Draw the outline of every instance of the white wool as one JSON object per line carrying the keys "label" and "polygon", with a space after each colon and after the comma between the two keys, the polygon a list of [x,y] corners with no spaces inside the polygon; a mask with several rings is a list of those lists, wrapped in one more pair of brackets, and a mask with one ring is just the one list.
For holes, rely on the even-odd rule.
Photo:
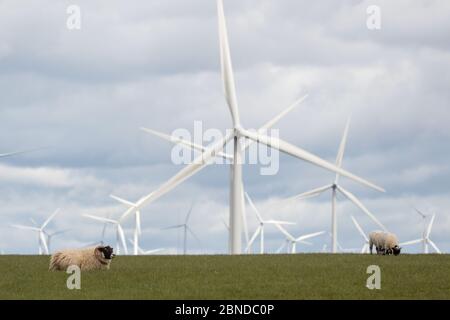
{"label": "white wool", "polygon": [[76,265],[83,271],[94,270],[109,269],[111,260],[105,259],[99,250],[99,247],[89,247],[91,248],[77,249],[73,249],[63,250],[55,253],[51,256],[49,270],[54,271],[59,271],[57,270],[65,271],[68,267],[72,265]]}

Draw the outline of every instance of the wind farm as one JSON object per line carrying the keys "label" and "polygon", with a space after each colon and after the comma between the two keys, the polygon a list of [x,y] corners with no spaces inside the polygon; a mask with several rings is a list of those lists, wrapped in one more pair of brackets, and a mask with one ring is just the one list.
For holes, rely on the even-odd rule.
{"label": "wind farm", "polygon": [[[215,28],[196,27],[171,41],[169,54],[158,54],[159,50],[166,50],[155,34],[168,26],[160,23],[150,38],[133,48],[127,47],[134,39],[124,40],[124,48],[137,57],[131,62],[118,57],[124,53],[120,49],[110,57],[96,57],[86,66],[73,65],[61,69],[71,82],[86,69],[109,70],[107,74],[89,78],[93,86],[70,97],[70,106],[98,104],[102,114],[72,112],[63,119],[41,128],[59,130],[62,134],[53,133],[52,141],[63,141],[46,157],[21,156],[37,149],[0,154],[0,176],[5,212],[0,223],[0,273],[7,275],[0,282],[0,299],[26,298],[63,299],[401,299],[449,299],[450,279],[446,271],[450,265],[449,246],[445,236],[448,222],[442,185],[447,169],[445,160],[429,163],[418,147],[399,141],[410,133],[397,125],[406,118],[396,108],[378,113],[374,100],[382,103],[414,90],[410,88],[375,99],[370,85],[390,69],[374,63],[361,71],[347,70],[347,61],[335,67],[333,58],[345,60],[347,52],[341,49],[323,65],[313,61],[324,57],[313,44],[324,37],[315,35],[291,58],[288,48],[279,49],[276,43],[285,39],[267,26],[278,25],[289,39],[292,26],[275,24],[268,12],[253,16],[230,1],[217,0],[213,9],[209,3],[203,11]],[[68,274],[49,271],[49,258],[69,253],[90,251],[99,262],[101,271],[83,271],[83,292],[65,291],[57,287]],[[383,291],[370,290],[366,288],[367,266],[380,266],[383,276]],[[103,59],[112,60],[117,69],[100,67]],[[384,80],[384,86],[396,87],[401,79]],[[110,283],[97,274],[104,271],[114,280]],[[83,146],[78,150],[69,144],[70,139]],[[193,122],[194,130],[180,127]],[[113,246],[113,256],[103,252]],[[200,122],[202,132],[198,135],[196,122]],[[31,109],[41,107],[39,98]],[[426,140],[430,148],[438,142]],[[414,202],[414,213],[406,204]],[[413,103],[413,96],[401,103]],[[373,119],[367,115],[367,110],[373,110]],[[274,172],[263,171],[270,165]],[[139,69],[139,75],[128,73]]]}

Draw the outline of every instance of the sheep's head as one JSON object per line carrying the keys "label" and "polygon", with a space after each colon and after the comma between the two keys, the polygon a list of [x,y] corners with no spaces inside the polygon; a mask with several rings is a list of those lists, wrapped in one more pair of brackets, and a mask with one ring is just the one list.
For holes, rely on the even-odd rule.
{"label": "sheep's head", "polygon": [[104,259],[110,260],[111,259],[115,257],[115,254],[113,252],[113,248],[109,246],[100,246],[96,248],[101,252],[101,253]]}
{"label": "sheep's head", "polygon": [[396,256],[400,254],[401,250],[401,247],[397,246],[395,246],[392,250],[394,255]]}

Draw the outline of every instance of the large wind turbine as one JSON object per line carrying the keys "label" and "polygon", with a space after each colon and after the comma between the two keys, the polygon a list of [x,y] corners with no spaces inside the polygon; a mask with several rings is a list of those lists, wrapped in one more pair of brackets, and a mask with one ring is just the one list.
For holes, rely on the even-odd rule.
{"label": "large wind turbine", "polygon": [[192,230],[188,225],[188,222],[193,208],[193,204],[192,204],[186,216],[183,224],[175,225],[164,228],[164,230],[173,229],[177,229],[182,228],[183,230],[183,254],[186,255],[187,251],[187,233],[189,232],[193,237],[199,241],[198,237],[196,236]]}
{"label": "large wind turbine", "polygon": [[296,223],[283,221],[273,220],[264,220],[260,214],[258,210],[249,196],[247,192],[245,192],[245,195],[249,203],[256,215],[259,223],[259,225],[254,233],[248,243],[245,251],[248,253],[253,243],[256,239],[259,234],[260,236],[260,254],[264,254],[264,229],[265,225],[269,224],[276,225],[293,225]]}
{"label": "large wind turbine", "polygon": [[52,219],[58,214],[59,210],[58,208],[53,214],[48,217],[40,227],[33,226],[13,225],[12,226],[12,227],[20,229],[29,230],[36,232],[37,232],[38,236],[39,255],[45,254],[49,255],[49,247],[46,239],[47,235],[45,229]]}
{"label": "large wind turbine", "polygon": [[[287,248],[288,252],[292,253],[296,253],[296,246],[297,242],[301,243],[305,240],[311,238],[321,235],[325,233],[325,231],[322,231],[304,235],[297,237],[292,236],[289,232],[280,225],[276,223],[276,225],[281,232],[286,236],[286,244],[288,244]],[[290,243],[290,247],[289,249],[289,245]]]}
{"label": "large wind turbine", "polygon": [[[308,191],[287,199],[287,201],[294,199],[302,199],[317,196],[328,190],[331,190],[332,196],[331,212],[332,236],[332,252],[336,253],[338,248],[337,233],[336,199],[337,192],[339,192],[352,202],[366,214],[379,226],[385,231],[388,231],[385,227],[356,197],[354,194],[347,190],[338,183],[341,174],[337,172],[333,183],[325,186]],[[339,148],[336,160],[336,167],[342,168],[342,164],[346,143],[350,121],[350,118],[347,122],[341,142]],[[380,188],[373,188],[383,192]]]}
{"label": "large wind turbine", "polygon": [[120,254],[120,244],[121,244],[124,251],[125,255],[128,255],[128,250],[126,242],[123,228],[121,224],[124,218],[123,214],[119,219],[115,220],[110,218],[101,217],[87,214],[83,214],[84,217],[105,223],[108,223],[116,227],[116,248],[117,254]]}
{"label": "large wind turbine", "polygon": [[400,244],[400,246],[410,245],[420,243],[424,244],[423,245],[423,251],[425,254],[429,253],[429,245],[431,245],[436,252],[440,254],[441,252],[440,250],[434,242],[430,239],[430,235],[433,223],[435,218],[435,214],[433,214],[428,225],[423,232],[423,234],[422,238],[410,241],[405,242]]}
{"label": "large wind turbine", "polygon": [[154,201],[206,166],[211,158],[222,152],[226,143],[233,141],[233,167],[230,188],[230,254],[240,254],[242,251],[241,232],[241,223],[244,210],[244,198],[242,180],[242,148],[239,147],[240,143],[240,138],[248,138],[252,140],[266,145],[323,168],[347,177],[378,190],[383,191],[381,188],[355,175],[302,149],[282,140],[267,136],[263,133],[267,128],[271,127],[274,121],[270,121],[256,132],[251,131],[243,128],[240,119],[236,96],[232,66],[222,0],[218,0],[218,10],[219,32],[222,78],[226,101],[230,111],[233,124],[233,131],[209,147],[198,157],[190,164],[185,167],[164,183],[155,191],[139,199],[136,203],[136,207],[131,207],[123,214],[127,216],[143,206]]}

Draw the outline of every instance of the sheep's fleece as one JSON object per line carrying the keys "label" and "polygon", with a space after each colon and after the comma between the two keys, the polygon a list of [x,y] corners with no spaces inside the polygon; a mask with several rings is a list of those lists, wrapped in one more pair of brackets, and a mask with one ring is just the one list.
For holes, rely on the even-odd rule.
{"label": "sheep's fleece", "polygon": [[111,259],[115,256],[113,253],[113,248],[109,246],[98,246],[96,247],[92,247],[80,249],[72,249],[60,251],[55,253],[51,256],[49,270],[54,271],[65,271],[70,265],[77,265],[82,271],[95,270],[106,270],[110,268]]}

